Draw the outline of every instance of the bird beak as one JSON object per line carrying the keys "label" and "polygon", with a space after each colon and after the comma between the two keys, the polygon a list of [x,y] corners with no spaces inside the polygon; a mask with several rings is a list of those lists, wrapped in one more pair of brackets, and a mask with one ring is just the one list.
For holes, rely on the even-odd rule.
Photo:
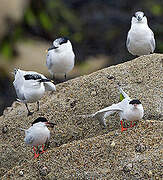
{"label": "bird beak", "polygon": [[137,20],[140,21],[142,20],[142,18],[139,14],[139,16],[137,16]]}
{"label": "bird beak", "polygon": [[137,106],[137,104],[134,104],[135,109]]}
{"label": "bird beak", "polygon": [[42,82],[49,82],[53,80],[48,79],[41,79],[39,80],[40,84]]}
{"label": "bird beak", "polygon": [[46,125],[49,127],[54,128],[54,124],[55,126],[56,124],[51,122],[47,122]]}
{"label": "bird beak", "polygon": [[53,46],[49,48],[48,51],[59,48],[55,46]]}

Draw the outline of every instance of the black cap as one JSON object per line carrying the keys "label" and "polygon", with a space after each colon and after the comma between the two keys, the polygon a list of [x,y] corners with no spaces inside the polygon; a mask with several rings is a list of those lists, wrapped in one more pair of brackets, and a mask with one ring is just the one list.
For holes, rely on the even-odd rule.
{"label": "black cap", "polygon": [[133,99],[135,100],[132,100],[128,103],[131,104],[141,104],[141,102],[137,99]]}
{"label": "black cap", "polygon": [[39,122],[48,122],[48,120],[44,117],[39,117],[33,121],[32,124],[32,125]]}

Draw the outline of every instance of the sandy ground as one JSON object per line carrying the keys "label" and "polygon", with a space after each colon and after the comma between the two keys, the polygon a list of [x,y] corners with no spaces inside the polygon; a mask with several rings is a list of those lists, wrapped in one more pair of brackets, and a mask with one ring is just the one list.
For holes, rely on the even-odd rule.
{"label": "sandy ground", "polygon": [[[162,91],[163,87],[162,81],[163,79],[163,55],[159,54],[152,54],[154,55],[140,57],[132,61],[98,71],[89,75],[80,77],[57,85],[57,92],[53,93],[47,93],[40,102],[40,111],[35,113],[31,117],[27,117],[27,112],[24,105],[14,101],[13,106],[6,109],[0,119],[0,178],[3,179],[130,179],[162,179],[161,161],[162,151],[162,129],[163,109],[162,105],[163,95]],[[145,112],[143,120],[139,122],[137,126],[122,133],[120,130],[120,124],[118,115],[110,116],[107,120],[107,129],[103,129],[96,119],[90,118],[82,118],[78,115],[93,113],[102,108],[119,101],[119,94],[116,82],[121,82],[123,88],[131,97],[140,99],[143,105]],[[25,145],[23,141],[24,135],[18,128],[29,128],[32,121],[39,116],[45,116],[48,120],[56,123],[56,125],[51,131],[50,147],[47,152],[42,155],[37,159],[33,159],[32,148]],[[37,105],[31,104],[30,109],[35,110]],[[112,80],[112,76],[117,79]]]}

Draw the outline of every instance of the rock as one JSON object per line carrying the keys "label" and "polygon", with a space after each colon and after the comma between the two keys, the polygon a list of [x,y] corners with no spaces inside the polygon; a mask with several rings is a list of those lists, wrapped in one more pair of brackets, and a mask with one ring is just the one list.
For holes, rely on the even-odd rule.
{"label": "rock", "polygon": [[46,176],[48,173],[48,168],[44,166],[45,167],[40,168],[40,175],[42,176]]}
{"label": "rock", "polygon": [[149,177],[151,177],[153,173],[152,172],[151,170],[149,171],[148,172]]}
{"label": "rock", "polygon": [[116,146],[115,145],[115,142],[113,140],[110,145],[112,147]]}
{"label": "rock", "polygon": [[[162,107],[161,104],[162,100],[161,98],[163,86],[162,81],[162,63],[163,55],[159,54],[153,54],[148,56],[142,56],[132,61],[100,70],[89,75],[76,78],[57,85],[57,92],[51,94],[47,93],[40,101],[40,111],[35,113],[31,116],[27,117],[27,113],[24,104],[14,107],[3,116],[0,117],[0,129],[7,125],[10,130],[5,136],[0,130],[0,179],[20,179],[19,173],[23,168],[25,179],[39,179],[46,178],[51,180],[53,176],[57,179],[80,179],[77,177],[86,178],[111,179],[123,179],[144,178],[150,169],[152,169],[153,177],[157,177],[161,179],[162,167],[161,169],[162,145],[162,132],[163,124],[161,120]],[[140,99],[144,107],[145,113],[144,119],[140,121],[135,127],[131,128],[121,133],[119,116],[117,114],[107,117],[107,128],[103,129],[97,120],[87,115],[94,113],[100,109],[115,103],[119,102],[119,93],[116,82],[120,82],[125,92],[129,94],[132,98],[136,98]],[[44,154],[40,154],[39,159],[33,159],[32,147],[24,145],[24,134],[19,131],[20,127],[26,129],[30,127],[32,121],[42,114],[50,121],[57,124],[51,131],[50,147]],[[70,103],[74,101],[78,101],[72,109]],[[35,109],[37,104],[30,104],[30,109]],[[108,74],[114,76],[116,80],[107,78]],[[97,92],[96,96],[91,96],[92,90]],[[140,76],[142,81],[138,83]],[[111,143],[115,147],[111,148]]]}
{"label": "rock", "polygon": [[92,91],[91,94],[91,96],[96,96],[97,94],[97,92],[96,91]]}

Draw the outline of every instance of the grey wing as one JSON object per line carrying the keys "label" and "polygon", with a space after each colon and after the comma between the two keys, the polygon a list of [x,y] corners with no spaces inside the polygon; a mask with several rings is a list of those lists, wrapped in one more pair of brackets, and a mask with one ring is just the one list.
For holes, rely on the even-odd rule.
{"label": "grey wing", "polygon": [[[55,85],[51,82],[44,82],[45,90],[46,91],[56,91],[56,89]],[[39,74],[43,79],[47,79],[44,75],[40,74]]]}
{"label": "grey wing", "polygon": [[46,67],[47,65],[48,69],[52,69],[51,68],[53,64],[52,65],[52,60],[50,52],[48,52],[46,62]]}
{"label": "grey wing", "polygon": [[126,46],[128,50],[129,47],[130,40],[129,36],[129,32],[128,34],[126,42]]}
{"label": "grey wing", "polygon": [[131,34],[130,36],[131,32],[130,34],[131,30],[131,29],[130,29],[127,35],[126,45],[127,49],[129,49],[130,39]]}
{"label": "grey wing", "polygon": [[155,41],[154,34],[151,29],[151,37],[150,42],[152,53],[154,52],[155,48]]}
{"label": "grey wing", "polygon": [[94,115],[94,117],[98,119],[101,125],[102,124],[105,128],[106,126],[106,122],[105,121],[106,117],[107,117],[112,114],[116,112],[122,111],[124,110],[119,107],[119,102],[118,104],[114,104],[101,110],[97,111]]}
{"label": "grey wing", "polygon": [[51,82],[46,82],[44,83],[45,89],[45,91],[56,91],[56,86]]}
{"label": "grey wing", "polygon": [[29,134],[28,133],[24,139],[25,143],[31,145],[34,141],[34,137],[31,135]]}
{"label": "grey wing", "polygon": [[23,93],[23,88],[24,80],[22,74],[20,72],[17,72],[16,76],[15,74],[15,79],[13,83],[14,87],[15,87],[16,93],[20,101],[23,100],[25,100],[24,91]]}

